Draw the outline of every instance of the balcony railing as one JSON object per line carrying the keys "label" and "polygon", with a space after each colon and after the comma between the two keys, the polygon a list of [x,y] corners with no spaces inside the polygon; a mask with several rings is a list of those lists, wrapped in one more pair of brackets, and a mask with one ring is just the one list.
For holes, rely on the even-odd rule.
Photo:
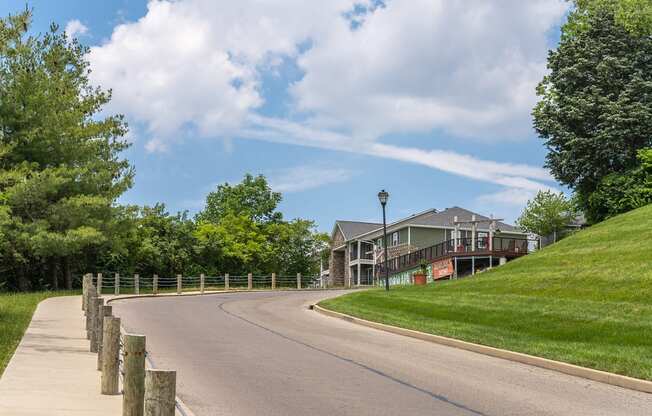
{"label": "balcony railing", "polygon": [[[475,242],[470,238],[462,238],[449,240],[429,247],[417,250],[407,254],[391,258],[387,262],[390,273],[398,272],[417,267],[423,259],[429,262],[451,256],[459,256],[467,253],[477,255],[516,256],[524,255],[528,253],[529,240],[516,238],[498,237],[494,236],[492,240],[486,237],[476,237]],[[384,271],[384,264],[382,263],[376,266],[377,273],[381,276]]]}
{"label": "balcony railing", "polygon": [[357,247],[358,246],[354,245],[350,253],[350,260],[353,261],[358,259],[359,258],[369,260],[373,260],[374,258],[373,252],[373,248],[369,248],[364,245],[362,247],[362,252],[361,256],[358,256],[358,252]]}

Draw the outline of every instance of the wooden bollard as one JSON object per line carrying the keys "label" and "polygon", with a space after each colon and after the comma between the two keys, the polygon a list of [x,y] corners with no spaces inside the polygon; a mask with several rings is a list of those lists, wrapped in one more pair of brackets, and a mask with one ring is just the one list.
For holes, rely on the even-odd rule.
{"label": "wooden bollard", "polygon": [[297,273],[297,289],[301,289],[301,277],[302,279],[301,273]]}
{"label": "wooden bollard", "polygon": [[224,282],[225,286],[225,290],[229,290],[230,288],[229,275],[227,272],[225,275]]}
{"label": "wooden bollard", "polygon": [[96,311],[96,307],[94,305],[97,298],[97,294],[95,292],[94,286],[91,285],[89,288],[89,293],[87,302],[86,327],[86,335],[88,340],[91,340],[91,335],[93,327],[94,321],[94,307]]}
{"label": "wooden bollard", "polygon": [[139,283],[139,274],[134,274],[134,294],[138,295],[139,293],[140,284]]}
{"label": "wooden bollard", "polygon": [[146,345],[146,337],[143,335],[127,334],[123,336],[123,366],[124,370],[123,383],[123,416],[143,416],[144,400],[145,359]]}
{"label": "wooden bollard", "polygon": [[205,276],[202,272],[202,274],[200,274],[200,293],[204,293],[205,281]]}
{"label": "wooden bollard", "polygon": [[276,273],[272,273],[271,276],[271,288],[274,289],[276,288]]}
{"label": "wooden bollard", "polygon": [[115,273],[114,280],[114,293],[115,295],[119,295],[120,293],[120,278],[119,273]]}
{"label": "wooden bollard", "polygon": [[94,301],[91,305],[94,309],[92,316],[91,332],[90,343],[90,352],[98,353],[99,349],[98,342],[99,344],[99,333],[101,330],[99,326],[100,314],[104,305],[104,299],[100,297],[95,297]]}
{"label": "wooden bollard", "polygon": [[176,371],[150,369],[146,370],[145,381],[144,416],[175,416],[176,380]]}
{"label": "wooden bollard", "polygon": [[182,275],[178,274],[177,277],[177,294],[181,294],[182,292]]}
{"label": "wooden bollard", "polygon": [[112,305],[103,305],[98,308],[98,322],[97,326],[98,330],[98,336],[97,343],[98,347],[97,364],[97,370],[100,371],[102,370],[103,345],[104,323],[105,318],[112,316]]}
{"label": "wooden bollard", "polygon": [[91,282],[91,278],[89,274],[85,274],[83,277],[82,284],[82,310],[86,312],[87,306],[88,287],[90,286]]}
{"label": "wooden bollard", "polygon": [[154,274],[153,277],[153,295],[157,295],[158,293],[158,275]]}
{"label": "wooden bollard", "polygon": [[97,288],[97,292],[98,296],[101,296],[102,294],[102,287],[103,277],[102,273],[98,273],[97,276],[97,282],[96,284]]}
{"label": "wooden bollard", "polygon": [[247,278],[247,286],[248,290],[251,290],[253,287],[253,280],[252,273],[248,273]]}
{"label": "wooden bollard", "polygon": [[102,363],[101,386],[101,394],[108,395],[115,395],[119,394],[119,370],[120,336],[120,318],[111,316],[104,317],[103,330]]}

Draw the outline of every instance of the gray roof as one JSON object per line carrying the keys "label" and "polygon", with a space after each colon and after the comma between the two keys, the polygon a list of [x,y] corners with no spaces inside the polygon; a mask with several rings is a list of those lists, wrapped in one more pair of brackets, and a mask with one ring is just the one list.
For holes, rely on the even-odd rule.
{"label": "gray roof", "polygon": [[[414,225],[452,227],[454,226],[454,217],[457,216],[459,221],[471,221],[472,215],[476,215],[476,220],[490,220],[490,218],[456,206],[438,212],[433,210],[406,221],[404,225]],[[501,222],[497,222],[497,228],[504,231],[520,232],[520,229],[514,226]],[[479,228],[488,228],[488,222],[485,226]]]}
{"label": "gray roof", "polygon": [[337,220],[336,223],[340,228],[344,236],[345,240],[349,240],[354,237],[358,235],[366,233],[382,227],[382,223],[361,222],[355,221],[347,221]]}
{"label": "gray roof", "polygon": [[[454,217],[457,216],[459,221],[471,221],[472,215],[476,215],[476,220],[490,220],[490,218],[456,206],[455,207],[447,208],[442,211],[431,209],[388,224],[388,230],[394,230],[410,226],[439,227],[454,228]],[[375,234],[380,233],[381,223],[373,223],[346,221],[337,221],[345,235],[345,241],[366,234],[368,238],[375,238]],[[500,231],[507,232],[523,232],[518,227],[498,221],[496,226]],[[486,225],[481,223],[478,228],[482,230],[488,230],[489,224],[487,221]],[[471,227],[462,225],[463,230]]]}

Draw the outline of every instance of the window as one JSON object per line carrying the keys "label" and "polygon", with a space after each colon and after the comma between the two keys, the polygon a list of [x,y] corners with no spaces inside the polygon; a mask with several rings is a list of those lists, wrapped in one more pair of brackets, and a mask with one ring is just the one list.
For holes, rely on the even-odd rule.
{"label": "window", "polygon": [[393,232],[391,238],[392,246],[397,246],[399,243],[399,233],[397,232]]}

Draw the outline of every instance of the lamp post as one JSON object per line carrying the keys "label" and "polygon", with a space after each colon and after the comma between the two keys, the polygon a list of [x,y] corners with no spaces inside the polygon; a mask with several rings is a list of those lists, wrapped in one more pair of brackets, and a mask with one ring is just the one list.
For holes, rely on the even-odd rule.
{"label": "lamp post", "polygon": [[382,206],[383,216],[383,236],[384,258],[385,286],[386,291],[389,291],[389,281],[388,258],[387,240],[386,219],[386,212],[385,208],[389,195],[383,188],[378,194],[378,198]]}

